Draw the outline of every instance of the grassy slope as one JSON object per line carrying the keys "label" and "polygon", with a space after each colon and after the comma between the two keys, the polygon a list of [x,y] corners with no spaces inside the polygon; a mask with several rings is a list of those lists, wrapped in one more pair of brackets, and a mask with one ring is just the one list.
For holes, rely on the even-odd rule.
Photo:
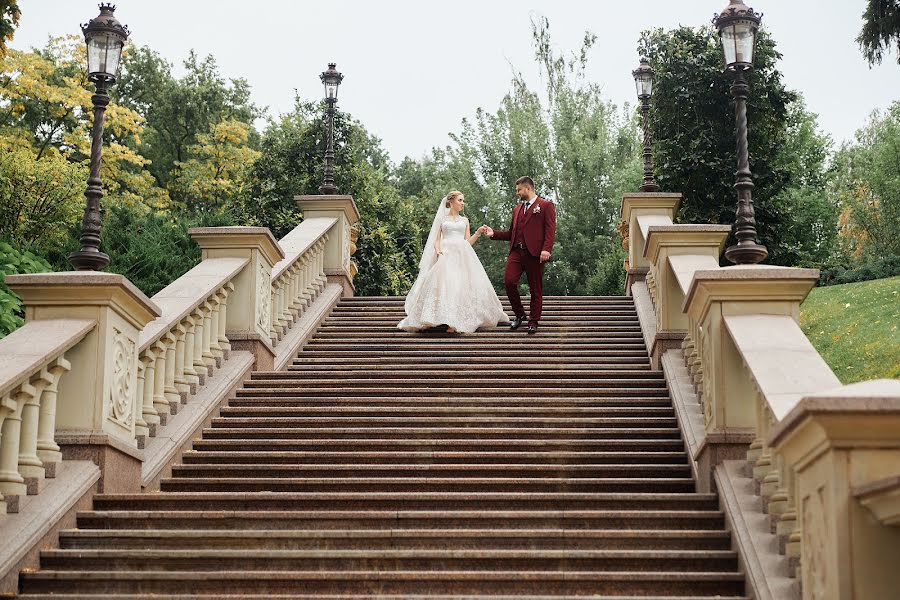
{"label": "grassy slope", "polygon": [[847,383],[876,378],[900,378],[900,276],[878,280],[818,288],[813,290],[801,307],[801,323],[803,330],[842,382]]}

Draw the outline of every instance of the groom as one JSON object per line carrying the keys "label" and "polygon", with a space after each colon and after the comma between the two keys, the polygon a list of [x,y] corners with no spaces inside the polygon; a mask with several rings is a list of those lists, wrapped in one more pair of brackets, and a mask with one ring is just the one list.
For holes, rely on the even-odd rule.
{"label": "groom", "polygon": [[539,197],[535,193],[533,180],[527,175],[516,180],[516,193],[521,202],[513,209],[511,230],[507,231],[496,231],[485,225],[483,229],[486,235],[493,240],[510,241],[510,248],[504,276],[504,283],[515,317],[510,326],[512,330],[518,329],[526,318],[518,288],[518,284],[523,272],[526,274],[531,295],[528,334],[536,334],[542,310],[542,281],[545,264],[550,258],[556,231],[555,206],[553,202]]}

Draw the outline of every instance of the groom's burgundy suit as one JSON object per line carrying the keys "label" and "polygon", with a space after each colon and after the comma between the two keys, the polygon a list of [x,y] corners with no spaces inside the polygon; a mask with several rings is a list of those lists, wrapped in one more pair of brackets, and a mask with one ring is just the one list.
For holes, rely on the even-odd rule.
{"label": "groom's burgundy suit", "polygon": [[518,284],[523,271],[527,277],[531,298],[530,305],[529,324],[537,324],[540,319],[542,310],[542,280],[545,263],[541,263],[540,256],[542,250],[551,253],[555,238],[556,227],[555,206],[552,201],[537,197],[525,211],[525,203],[517,204],[513,211],[511,228],[508,232],[495,230],[492,239],[510,242],[510,251],[507,260],[504,278],[504,284],[515,316],[520,317],[525,315],[518,288]]}

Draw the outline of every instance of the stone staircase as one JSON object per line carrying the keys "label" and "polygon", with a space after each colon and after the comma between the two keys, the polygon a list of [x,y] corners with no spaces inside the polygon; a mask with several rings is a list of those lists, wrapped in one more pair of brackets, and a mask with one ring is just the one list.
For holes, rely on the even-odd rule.
{"label": "stone staircase", "polygon": [[625,297],[547,298],[540,331],[532,336],[502,328],[459,337],[441,333],[408,334],[395,329],[403,313],[403,298],[353,298],[342,300],[286,372],[255,373],[154,493],[96,496],[93,510],[78,515],[77,529],[60,532],[60,549],[42,551],[40,571],[21,573],[21,598],[338,598],[426,598],[569,597],[744,598],[745,583],[715,495],[697,493],[663,376],[651,370],[632,300]]}

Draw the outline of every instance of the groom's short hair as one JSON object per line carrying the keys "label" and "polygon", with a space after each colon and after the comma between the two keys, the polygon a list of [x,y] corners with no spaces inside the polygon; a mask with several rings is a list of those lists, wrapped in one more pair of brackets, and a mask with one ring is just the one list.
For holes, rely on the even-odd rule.
{"label": "groom's short hair", "polygon": [[532,178],[528,176],[523,176],[516,180],[515,185],[527,185],[533,189],[536,187]]}

